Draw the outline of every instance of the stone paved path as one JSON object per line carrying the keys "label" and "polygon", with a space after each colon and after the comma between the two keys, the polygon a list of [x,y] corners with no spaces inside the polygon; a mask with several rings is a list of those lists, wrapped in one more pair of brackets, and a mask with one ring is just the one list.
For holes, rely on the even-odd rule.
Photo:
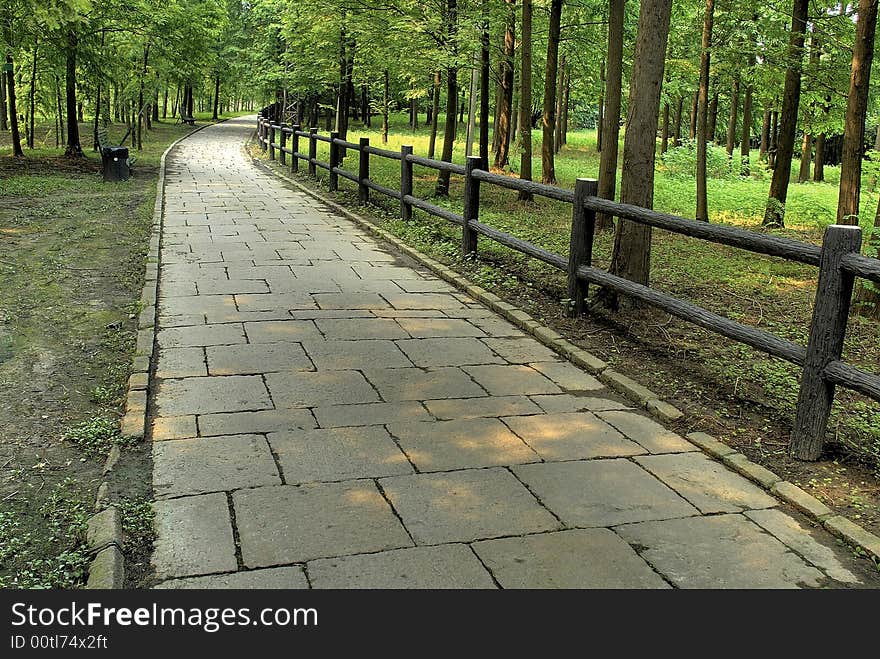
{"label": "stone paved path", "polygon": [[152,429],[157,540],[152,561],[161,587],[479,587],[784,587],[858,583],[850,558],[827,536],[794,519],[777,500],[611,394],[598,382],[471,299],[389,251],[349,221],[255,168],[240,149],[255,121],[246,117],[203,130],[178,146],[169,159],[161,261],[159,333]]}

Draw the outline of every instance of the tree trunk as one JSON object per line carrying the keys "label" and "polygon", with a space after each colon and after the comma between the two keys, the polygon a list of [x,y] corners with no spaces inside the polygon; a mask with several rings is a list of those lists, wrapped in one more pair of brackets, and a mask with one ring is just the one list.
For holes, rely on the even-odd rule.
{"label": "tree trunk", "polygon": [[865,120],[867,109],[878,7],[878,0],[859,0],[855,39],[852,59],[850,83],[844,127],[837,220],[838,224],[858,224],[861,178],[861,171],[865,132]]}
{"label": "tree trunk", "polygon": [[787,65],[783,96],[781,125],[777,143],[775,158],[776,165],[771,183],[763,224],[784,226],[784,212],[791,170],[801,86],[801,77],[803,50],[809,0],[793,0],[792,17],[788,50]]}
{"label": "tree trunk", "polygon": [[389,106],[390,102],[389,93],[389,73],[388,69],[384,69],[383,74],[383,94],[382,117],[382,140],[383,144],[387,144],[388,140],[389,124]]}
{"label": "tree trunk", "polygon": [[[519,113],[520,145],[520,179],[532,181],[532,141],[531,137],[532,121],[532,31],[533,9],[532,0],[523,0],[522,10],[521,49],[521,89]],[[520,191],[518,196],[521,201],[532,201],[532,196],[530,192]]]}
{"label": "tree trunk", "polygon": [[144,120],[144,88],[147,71],[148,59],[150,47],[150,43],[148,41],[144,48],[142,67],[140,74],[139,89],[136,114],[137,128],[137,149],[142,151],[142,131]]}
{"label": "tree trunk", "polygon": [[343,11],[342,18],[342,25],[340,29],[339,46],[339,78],[337,98],[337,104],[335,124],[335,130],[338,132],[340,139],[346,139],[347,135],[349,106],[350,102],[349,95],[350,84],[348,55],[346,47],[347,39],[345,25],[345,14]]}
{"label": "tree trunk", "polygon": [[365,127],[371,127],[371,114],[369,104],[369,98],[367,84],[361,84],[361,121]]}
{"label": "tree trunk", "polygon": [[814,182],[824,182],[824,162],[825,140],[826,138],[825,133],[821,133],[816,136],[815,145],[815,157],[813,177]]}
{"label": "tree trunk", "polygon": [[561,141],[562,119],[565,79],[566,75],[567,59],[564,54],[560,61],[557,77],[556,107],[554,133],[554,153],[558,153],[561,148]]}
{"label": "tree trunk", "polygon": [[0,131],[8,131],[8,116],[6,100],[7,93],[6,88],[6,72],[1,70],[0,71]]}
{"label": "tree trunk", "polygon": [[479,71],[479,53],[474,53],[473,65],[470,78],[468,94],[468,112],[466,136],[465,156],[469,157],[473,155],[473,147],[475,136],[476,127],[477,103]]}
{"label": "tree trunk", "polygon": [[[621,99],[625,0],[609,0],[608,7],[607,58],[604,94],[606,114],[604,118],[602,134],[602,148],[600,159],[597,197],[614,200],[616,192],[616,179],[618,164],[619,123]],[[603,230],[613,227],[613,221],[611,216],[599,213],[596,217],[596,229]]]}
{"label": "tree trunk", "polygon": [[567,136],[569,124],[569,105],[571,85],[571,64],[569,63],[566,69],[562,118],[562,144],[567,144]]}
{"label": "tree trunk", "polygon": [[738,111],[740,80],[737,76],[732,82],[731,95],[731,101],[726,142],[726,148],[728,159],[732,160],[733,151],[736,145],[736,134]]}
{"label": "tree trunk", "polygon": [[513,103],[515,28],[515,0],[505,0],[505,25],[502,55],[499,63],[498,118],[495,128],[495,145],[493,166],[498,169],[507,166],[509,157],[510,127],[512,119]]}
{"label": "tree trunk", "polygon": [[604,126],[604,110],[605,100],[604,98],[606,82],[606,64],[603,58],[600,63],[600,87],[597,116],[597,152],[601,152],[603,148],[602,137]]}
{"label": "tree trunk", "polygon": [[56,97],[55,101],[56,105],[56,111],[58,119],[59,130],[58,135],[59,146],[65,144],[64,125],[64,118],[60,79],[57,74],[54,76],[55,82],[55,93]]}
{"label": "tree trunk", "polygon": [[798,183],[803,183],[811,179],[811,171],[812,141],[812,136],[805,130],[803,134],[801,149],[799,170],[798,179]]}
{"label": "tree trunk", "polygon": [[697,125],[697,119],[699,96],[699,90],[694,92],[691,106],[689,128],[689,139],[692,141],[696,139]]}
{"label": "tree trunk", "polygon": [[718,104],[719,95],[716,91],[713,95],[708,109],[707,138],[709,142],[716,143]]}
{"label": "tree trunk", "polygon": [[[654,167],[659,104],[671,10],[671,0],[642,0],[633,60],[627,128],[625,133],[621,187],[621,202],[649,208],[653,207]],[[616,234],[610,270],[614,274],[647,285],[649,280],[651,244],[651,227],[626,220],[620,220]],[[617,295],[612,295],[605,298],[612,307],[617,306]]]}
{"label": "tree trunk", "polygon": [[28,144],[30,149],[35,149],[35,137],[36,85],[38,58],[38,47],[35,43],[34,47],[29,94],[29,119]]}
{"label": "tree trunk", "polygon": [[78,45],[77,33],[70,31],[67,36],[66,51],[66,104],[67,126],[67,141],[65,156],[77,158],[83,157],[80,141],[77,110],[76,85],[76,57]]}
{"label": "tree trunk", "polygon": [[677,147],[681,145],[681,131],[683,107],[683,97],[679,95],[677,102],[676,110],[674,119],[673,134],[673,146]]}
{"label": "tree trunk", "polygon": [[[168,101],[168,88],[167,83],[164,87],[162,109],[162,119],[167,119]],[[237,106],[236,109],[237,112]]]}
{"label": "tree trunk", "polygon": [[761,140],[759,150],[759,159],[763,161],[766,157],[769,146],[771,116],[771,111],[769,107],[765,107],[762,125]]}
{"label": "tree trunk", "polygon": [[221,80],[219,75],[215,76],[214,96],[213,103],[212,120],[218,120],[219,116],[218,112],[219,110],[219,102],[220,88]]}
{"label": "tree trunk", "polygon": [[24,155],[21,145],[21,141],[18,122],[18,116],[15,89],[15,78],[13,68],[13,59],[11,54],[6,54],[6,61],[9,71],[7,71],[7,82],[8,108],[10,123],[13,153],[14,157],[23,157]]}
{"label": "tree trunk", "polygon": [[[880,320],[880,289],[876,283],[867,284],[866,280],[858,279],[854,296],[854,309],[859,315]],[[880,199],[878,199],[878,206],[873,223],[873,229],[868,238],[868,253],[880,258]]]}
{"label": "tree trunk", "polygon": [[556,86],[561,17],[563,4],[562,0],[551,0],[547,53],[545,71],[545,79],[542,124],[543,129],[542,150],[542,182],[546,184],[556,184],[554,158],[554,130],[555,126]]}
{"label": "tree trunk", "polygon": [[874,151],[880,151],[880,124],[878,124],[875,136]]}
{"label": "tree trunk", "polygon": [[771,110],[771,128],[768,151],[768,165],[771,169],[775,169],[776,165],[776,160],[778,137],[778,110]]}
{"label": "tree trunk", "polygon": [[[441,159],[446,162],[452,162],[453,148],[457,130],[456,114],[458,93],[457,80],[457,70],[454,65],[447,67],[447,98],[443,148]],[[456,54],[457,22],[457,0],[446,0],[446,34],[452,54]],[[448,196],[450,176],[450,172],[440,170],[435,190],[436,196]]]}
{"label": "tree trunk", "polygon": [[668,102],[664,102],[661,129],[661,146],[660,151],[662,155],[668,151],[670,120],[670,110]]}
{"label": "tree trunk", "polygon": [[440,99],[441,73],[438,69],[434,75],[432,101],[431,131],[429,144],[428,157],[434,159],[438,124],[439,107]]}
{"label": "tree trunk", "polygon": [[481,0],[481,36],[480,40],[481,48],[480,78],[479,155],[483,163],[488,163],[489,143],[489,114],[490,61],[489,6],[489,0]]}
{"label": "tree trunk", "polygon": [[707,192],[707,135],[708,119],[710,56],[714,16],[715,0],[705,0],[705,5],[701,46],[700,73],[698,95],[698,104],[696,121],[697,125],[696,137],[697,141],[696,206],[696,219],[709,222]]}
{"label": "tree trunk", "polygon": [[[753,121],[753,87],[750,76],[746,84],[743,105],[742,132],[740,152],[741,156],[740,172],[742,176],[750,176],[750,168],[751,132]],[[749,72],[753,71],[756,63],[756,56],[752,51],[749,55]]]}

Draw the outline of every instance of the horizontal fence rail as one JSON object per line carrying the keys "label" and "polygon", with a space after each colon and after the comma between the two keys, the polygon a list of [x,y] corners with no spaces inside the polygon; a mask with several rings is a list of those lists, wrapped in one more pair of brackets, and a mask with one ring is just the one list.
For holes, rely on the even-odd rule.
{"label": "horizontal fence rail", "polygon": [[[470,155],[464,165],[415,156],[411,146],[402,146],[400,152],[371,146],[367,137],[356,143],[340,139],[337,134],[319,135],[316,127],[304,132],[300,126],[284,126],[271,121],[279,112],[270,105],[258,115],[257,134],[259,144],[272,160],[278,150],[282,165],[289,154],[291,171],[299,171],[299,160],[307,162],[309,175],[315,178],[317,167],[329,171],[330,190],[337,190],[339,176],[358,185],[359,204],[368,203],[370,190],[399,201],[401,219],[411,220],[413,207],[462,227],[462,252],[466,255],[476,252],[478,235],[567,273],[572,316],[584,313],[590,283],[641,301],[686,321],[801,367],[800,389],[791,438],[791,453],[800,459],[817,459],[821,453],[836,386],[843,386],[880,401],[880,376],[843,362],[841,358],[854,281],[857,276],[880,284],[880,260],[860,254],[861,232],[858,227],[834,225],[827,227],[822,246],[731,227],[711,224],[600,198],[596,181],[579,178],[574,191],[490,172],[481,158]],[[597,212],[713,243],[819,267],[819,278],[808,343],[803,347],[766,331],[736,321],[665,293],[592,266],[595,219]],[[572,222],[569,256],[560,255],[479,221],[480,182],[572,204]],[[459,214],[413,195],[413,164],[465,177],[463,214]],[[401,162],[400,186],[396,190],[369,179],[370,155]],[[358,173],[342,168],[345,149],[358,152]],[[330,143],[330,162],[317,160],[316,142]],[[299,139],[308,139],[308,154],[300,151]]]}

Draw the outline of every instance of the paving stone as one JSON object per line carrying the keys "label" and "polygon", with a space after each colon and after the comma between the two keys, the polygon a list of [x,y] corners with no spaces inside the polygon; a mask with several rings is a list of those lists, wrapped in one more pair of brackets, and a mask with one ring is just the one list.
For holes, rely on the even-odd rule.
{"label": "paving stone", "polygon": [[704,513],[739,512],[746,509],[761,509],[775,506],[778,502],[752,483],[701,453],[676,454],[647,456],[635,458],[638,463],[676,491]]}
{"label": "paving stone", "polygon": [[306,340],[320,340],[321,336],[313,321],[299,320],[281,320],[277,321],[253,322],[243,323],[250,344],[264,343],[291,342],[300,342]]}
{"label": "paving stone", "polygon": [[244,564],[249,567],[259,567],[306,561],[312,559],[386,550],[413,545],[411,540],[388,504],[371,481],[310,484],[298,487],[288,486],[266,487],[234,492],[233,499]]}
{"label": "paving stone", "polygon": [[155,587],[157,589],[239,589],[243,590],[260,589],[280,589],[284,590],[301,589],[308,589],[309,585],[302,567],[296,566],[281,567],[242,571],[165,581]]}
{"label": "paving stone", "polygon": [[394,342],[387,340],[335,341],[317,340],[317,341],[303,341],[303,347],[319,371],[330,370],[352,370],[361,369],[367,366],[381,365],[388,368],[411,367],[413,364]]}
{"label": "paving stone", "polygon": [[669,588],[668,584],[617,535],[608,529],[576,529],[521,537],[490,540],[474,543],[473,548],[503,588],[553,588],[624,589]]}
{"label": "paving stone", "polygon": [[492,589],[496,587],[490,575],[466,544],[449,544],[439,546],[406,548],[377,553],[311,561],[308,565],[309,574],[314,588],[398,589]]}
{"label": "paving stone", "polygon": [[229,434],[265,433],[316,427],[315,419],[307,409],[273,409],[253,412],[221,413],[203,415],[198,418],[199,434],[203,436],[215,436]]}
{"label": "paving stone", "polygon": [[275,485],[281,483],[271,452],[265,438],[259,435],[233,435],[207,438],[184,439],[155,443],[153,449],[153,486],[156,496],[177,496],[212,492],[265,485]]}
{"label": "paving stone", "polygon": [[425,401],[425,405],[433,416],[441,420],[464,419],[482,417],[495,417],[536,414],[540,414],[542,410],[526,396],[491,396],[493,397],[452,399],[443,400]]}
{"label": "paving stone", "polygon": [[267,374],[265,378],[276,408],[297,407],[311,407],[332,404],[346,404],[378,402],[380,398],[361,373],[357,371],[324,371],[320,372],[274,373]]}
{"label": "paving stone", "polygon": [[448,542],[463,542],[509,535],[516,535],[557,529],[560,525],[506,469],[495,468],[393,477],[380,480],[382,488],[417,544],[436,544]]}
{"label": "paving stone", "polygon": [[602,457],[620,457],[644,454],[644,448],[626,438],[613,428],[590,413],[560,413],[528,416],[516,416],[504,418],[504,422],[521,438],[545,460],[572,460]]}
{"label": "paving stone", "polygon": [[736,453],[735,449],[732,448],[708,434],[701,432],[695,432],[687,435],[687,439],[708,453],[719,458]]}
{"label": "paving stone", "polygon": [[396,423],[388,425],[388,429],[397,439],[401,447],[419,471],[424,472],[538,462],[539,456],[497,419],[483,418],[423,423]]}
{"label": "paving stone", "polygon": [[809,562],[823,570],[830,577],[838,582],[854,584],[861,583],[860,579],[850,572],[838,558],[834,550],[818,541],[819,534],[812,531],[790,516],[776,509],[747,511],[745,515]]}
{"label": "paving stone", "polygon": [[606,369],[601,372],[600,378],[610,386],[627,397],[643,405],[649,400],[657,399],[657,395],[653,392],[630,378],[618,372],[611,369]]}
{"label": "paving stone", "polygon": [[498,396],[561,393],[561,389],[545,376],[526,366],[516,365],[489,365],[485,366],[466,366],[461,369],[472,376],[474,380],[491,394]]}
{"label": "paving stone", "polygon": [[328,340],[392,339],[409,338],[409,334],[393,319],[380,318],[364,319],[326,319],[322,318],[315,321],[320,330]]}
{"label": "paving stone", "polygon": [[435,339],[420,339],[402,340],[397,342],[398,346],[417,367],[432,367],[489,364],[501,364],[506,363],[476,338],[437,338]]}
{"label": "paving stone", "polygon": [[176,348],[190,346],[201,346],[239,344],[247,343],[241,326],[237,324],[217,324],[215,325],[204,325],[168,328],[160,330],[157,335],[158,344],[162,348]]}
{"label": "paving stone", "polygon": [[670,453],[694,451],[694,445],[647,417],[633,412],[619,411],[604,411],[596,412],[598,416],[616,428],[628,437],[639,443],[652,453]]}
{"label": "paving stone", "polygon": [[373,403],[346,405],[331,405],[315,407],[313,412],[320,426],[324,428],[381,425],[402,421],[432,421],[431,417],[419,402],[398,402],[396,403]]}
{"label": "paving stone", "polygon": [[400,293],[395,295],[387,294],[383,297],[396,309],[456,309],[460,308],[464,305],[452,295],[440,293]]}
{"label": "paving stone", "polygon": [[546,376],[566,391],[595,391],[604,389],[604,385],[592,376],[568,362],[561,361],[532,362],[528,365]]}
{"label": "paving stone", "polygon": [[152,504],[155,512],[154,526],[157,534],[152,555],[152,564],[159,579],[233,571],[237,569],[234,540],[226,495],[222,493],[211,494],[158,501]]}
{"label": "paving stone", "polygon": [[[163,315],[160,324],[162,328],[179,327],[197,325],[201,325],[206,323],[206,318],[205,314],[184,314],[180,315]],[[220,322],[218,321],[209,321],[212,322]]]}
{"label": "paving stone", "polygon": [[253,322],[275,320],[285,320],[290,319],[290,312],[284,309],[257,311],[239,311],[233,308],[219,312],[207,312],[205,317],[209,323],[236,323]]}
{"label": "paving stone", "polygon": [[284,343],[262,343],[234,346],[219,346],[206,348],[208,368],[211,375],[240,375],[287,371],[305,371],[316,370],[300,344],[286,342]]}
{"label": "paving stone", "polygon": [[724,456],[722,460],[725,464],[744,476],[768,489],[778,482],[782,480],[779,476],[762,466],[750,461],[742,454],[735,453]]}
{"label": "paving stone", "polygon": [[616,530],[628,543],[639,546],[639,555],[679,588],[769,588],[776,589],[820,586],[824,575],[816,569],[808,565],[778,540],[767,534],[741,515],[718,515],[620,526]]}
{"label": "paving stone", "polygon": [[524,337],[523,332],[510,322],[493,315],[492,316],[483,318],[473,318],[469,321],[488,335],[497,338],[519,338]]}
{"label": "paving stone", "polygon": [[380,393],[383,399],[387,401],[422,400],[484,396],[486,392],[472,381],[460,368],[440,368],[423,370],[416,368],[388,369],[365,370],[364,374]]}
{"label": "paving stone", "polygon": [[159,383],[157,393],[157,413],[161,416],[171,416],[193,414],[208,414],[217,412],[253,411],[261,409],[269,409],[273,406],[260,376],[226,376],[222,377],[206,377],[164,380]]}
{"label": "paving stone", "polygon": [[386,309],[391,307],[382,297],[375,293],[322,293],[313,295],[320,309]]}
{"label": "paving stone", "polygon": [[241,312],[264,311],[293,310],[313,309],[317,308],[316,303],[307,293],[285,293],[251,294],[235,295],[236,308]]}
{"label": "paving stone", "polygon": [[196,417],[192,415],[185,415],[181,416],[159,417],[152,418],[152,437],[153,441],[171,440],[194,437],[198,434],[196,423]]}
{"label": "paving stone", "polygon": [[558,394],[556,395],[534,395],[529,398],[540,406],[543,410],[549,413],[558,412],[571,412],[617,410],[627,410],[632,408],[626,403],[605,398],[592,396],[583,396],[568,394]]}
{"label": "paving stone", "polygon": [[526,337],[527,338],[490,338],[484,339],[487,345],[509,362],[519,364],[543,361],[558,361],[558,355],[551,350],[534,339]]}
{"label": "paving stone", "polygon": [[268,284],[264,281],[256,279],[226,279],[200,279],[195,282],[198,289],[198,293],[202,295],[227,294],[251,294],[268,293],[270,292]]}
{"label": "paving stone", "polygon": [[205,362],[205,351],[203,347],[188,347],[186,348],[166,348],[160,349],[155,373],[155,377],[163,379],[204,376],[208,374]]}
{"label": "paving stone", "polygon": [[456,290],[441,280],[435,279],[394,279],[395,283],[406,292],[411,293],[439,292],[450,293]]}
{"label": "paving stone", "polygon": [[388,432],[381,426],[368,427],[301,430],[269,434],[268,439],[281,467],[286,483],[293,484],[320,481],[338,481],[361,478],[372,478],[412,473],[413,469]]}
{"label": "paving stone", "polygon": [[396,322],[414,338],[471,337],[478,337],[485,336],[485,332],[466,320],[450,318],[400,317]]}
{"label": "paving stone", "polygon": [[548,508],[568,525],[586,527],[610,526],[623,523],[683,517],[699,513],[695,508],[644,470],[626,459],[612,459],[551,463],[516,466],[511,469]]}

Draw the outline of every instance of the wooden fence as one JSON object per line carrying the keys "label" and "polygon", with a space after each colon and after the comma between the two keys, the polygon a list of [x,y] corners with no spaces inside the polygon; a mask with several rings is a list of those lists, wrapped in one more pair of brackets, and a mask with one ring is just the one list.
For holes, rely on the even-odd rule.
{"label": "wooden fence", "polygon": [[[566,272],[573,316],[583,314],[590,283],[642,301],[694,324],[802,367],[799,395],[789,449],[796,458],[815,461],[821,454],[836,385],[845,386],[880,401],[880,376],[845,363],[841,358],[855,276],[880,283],[880,260],[860,255],[862,232],[857,226],[834,225],[827,227],[821,247],[799,241],[697,221],[596,197],[598,181],[578,178],[574,191],[491,173],[478,156],[468,157],[465,166],[416,156],[411,146],[402,146],[400,152],[372,147],[366,137],[355,143],[341,140],[334,131],[328,136],[319,135],[317,127],[307,130],[275,123],[275,108],[271,105],[259,112],[257,134],[262,149],[297,173],[300,161],[307,163],[309,176],[316,177],[317,167],[329,171],[329,190],[336,191],[340,176],[357,184],[359,203],[368,204],[371,191],[399,200],[401,219],[411,220],[413,207],[462,226],[462,254],[475,253],[480,235]],[[670,295],[614,275],[592,265],[594,226],[597,212],[711,242],[819,267],[819,276],[808,342],[806,348],[757,328],[740,323]],[[569,255],[563,256],[479,222],[480,183],[533,193],[573,205]],[[464,213],[460,215],[413,196],[413,165],[464,175]],[[400,186],[396,190],[370,180],[370,155],[401,162]],[[347,148],[358,153],[358,173],[341,168],[342,155]],[[329,163],[316,159],[318,141],[329,143]],[[307,152],[301,152],[301,140],[307,140]]]}

